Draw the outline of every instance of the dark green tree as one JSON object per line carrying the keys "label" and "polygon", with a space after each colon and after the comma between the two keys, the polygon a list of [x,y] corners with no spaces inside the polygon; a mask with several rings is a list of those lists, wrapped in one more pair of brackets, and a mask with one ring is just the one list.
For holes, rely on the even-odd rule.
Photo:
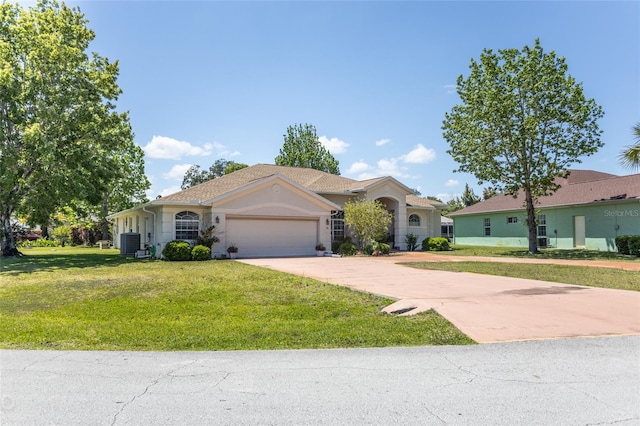
{"label": "dark green tree", "polygon": [[[118,64],[96,54],[87,55],[87,51],[94,36],[79,8],[70,8],[53,0],[42,0],[26,10],[17,4],[4,2],[0,4],[0,221],[2,231],[2,251],[4,255],[18,254],[9,221],[16,215],[27,216],[31,222],[45,223],[57,209],[70,203],[101,205],[105,196],[133,175],[132,170],[143,166],[139,148],[135,147],[127,113],[117,113],[115,104],[121,91],[117,84]],[[133,187],[146,189],[144,181],[131,183]],[[135,194],[126,192],[118,195],[131,196]],[[132,159],[129,164],[123,158]],[[132,186],[120,185],[120,189]]]}
{"label": "dark green tree", "polygon": [[228,161],[224,159],[218,159],[210,166],[208,170],[202,170],[199,165],[194,165],[190,167],[184,175],[181,187],[183,190],[188,188],[208,181],[247,167],[247,165],[242,163],[237,163],[233,161]]}
{"label": "dark green tree", "polygon": [[461,75],[457,78],[457,90],[462,102],[445,115],[442,128],[444,138],[450,145],[448,152],[459,165],[458,171],[471,173],[477,177],[480,184],[486,181],[498,190],[515,197],[523,195],[529,233],[529,252],[537,252],[535,203],[538,198],[558,190],[557,177],[567,177],[570,165],[581,162],[580,157],[594,154],[603,144],[600,140],[601,131],[596,121],[603,116],[602,108],[592,99],[585,98],[581,84],[568,74],[565,59],[552,52],[545,52],[537,39],[533,48],[526,46],[520,51],[516,49],[504,49],[497,52],[485,48],[478,61],[471,59],[469,76],[465,78]]}
{"label": "dark green tree", "polygon": [[275,160],[276,165],[298,167],[311,168],[340,176],[339,163],[327,149],[320,143],[314,126],[310,124],[296,124],[287,128],[287,132],[284,136],[284,143]]}

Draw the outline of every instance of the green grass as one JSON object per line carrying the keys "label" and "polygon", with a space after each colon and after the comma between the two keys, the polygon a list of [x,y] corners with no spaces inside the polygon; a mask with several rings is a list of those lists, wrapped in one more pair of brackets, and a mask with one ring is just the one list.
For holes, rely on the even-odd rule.
{"label": "green grass", "polygon": [[230,261],[172,262],[123,258],[114,250],[63,248],[24,249],[25,257],[0,259],[0,348],[107,350],[228,350],[403,346],[474,343],[434,311],[410,317],[388,316],[379,311],[392,300],[304,278]]}
{"label": "green grass", "polygon": [[640,262],[640,258],[635,256],[623,255],[616,252],[610,252],[580,249],[568,250],[562,250],[549,248],[545,249],[540,249],[540,253],[534,254],[528,253],[527,249],[519,247],[502,247],[480,246],[452,245],[453,250],[444,252],[435,252],[433,253],[456,256],[474,256],[497,257],[520,257],[546,259],[565,259],[588,260],[612,260],[617,261]]}
{"label": "green grass", "polygon": [[625,290],[640,291],[640,272],[606,268],[601,268],[586,266],[575,266],[544,264],[517,263],[479,262],[471,261],[469,262],[424,262],[404,263],[404,265],[418,268],[443,270],[457,272],[469,272],[483,274],[532,279],[562,283]]}

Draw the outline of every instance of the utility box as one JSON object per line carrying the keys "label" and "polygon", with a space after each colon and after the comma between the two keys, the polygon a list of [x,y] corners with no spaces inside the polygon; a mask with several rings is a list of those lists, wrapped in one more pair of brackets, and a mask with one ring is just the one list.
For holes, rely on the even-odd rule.
{"label": "utility box", "polygon": [[139,233],[124,233],[120,235],[120,256],[135,256],[137,251],[140,250],[140,246],[141,236]]}

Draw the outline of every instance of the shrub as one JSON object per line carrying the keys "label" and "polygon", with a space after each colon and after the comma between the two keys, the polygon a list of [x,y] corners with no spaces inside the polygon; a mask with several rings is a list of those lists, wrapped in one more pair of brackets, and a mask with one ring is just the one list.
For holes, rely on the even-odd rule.
{"label": "shrub", "polygon": [[338,254],[345,256],[352,256],[356,254],[357,253],[357,249],[355,244],[349,241],[348,241],[341,244],[338,250]]}
{"label": "shrub", "polygon": [[450,249],[450,247],[448,239],[443,237],[427,237],[422,242],[422,250],[425,251],[433,250],[434,251],[446,251]]}
{"label": "shrub", "polygon": [[374,249],[378,251],[382,254],[388,255],[390,252],[390,245],[385,243],[381,243],[379,242],[374,245]]}
{"label": "shrub", "polygon": [[196,245],[191,251],[191,255],[193,260],[197,261],[201,261],[208,260],[211,258],[211,249],[203,245]]}
{"label": "shrub", "polygon": [[171,261],[186,261],[192,259],[191,251],[191,247],[189,243],[185,241],[177,240],[168,242],[162,251],[162,255],[166,260]]}
{"label": "shrub", "polygon": [[405,242],[407,246],[408,251],[413,251],[417,248],[417,244],[418,236],[412,233],[408,233],[405,237]]}
{"label": "shrub", "polygon": [[640,236],[631,236],[630,235],[628,244],[629,248],[629,254],[632,255],[636,256],[640,256]]}
{"label": "shrub", "polygon": [[57,247],[59,246],[58,242],[57,242],[53,240],[48,240],[43,238],[39,238],[39,239],[31,241],[26,240],[22,241],[17,244],[18,247]]}
{"label": "shrub", "polygon": [[212,225],[205,229],[200,232],[200,236],[198,236],[196,244],[199,245],[210,248],[215,243],[219,242],[219,238],[214,234],[215,226]]}
{"label": "shrub", "polygon": [[640,256],[640,235],[623,235],[615,238],[615,242],[617,249],[620,254]]}
{"label": "shrub", "polygon": [[54,229],[52,235],[54,240],[58,242],[63,247],[71,241],[71,231],[70,227],[66,226],[59,226]]}
{"label": "shrub", "polygon": [[615,239],[615,244],[617,248],[617,251],[621,254],[629,254],[629,236],[624,235],[626,236],[617,236]]}
{"label": "shrub", "polygon": [[372,255],[374,251],[374,246],[371,244],[369,244],[362,248],[362,253],[368,255]]}

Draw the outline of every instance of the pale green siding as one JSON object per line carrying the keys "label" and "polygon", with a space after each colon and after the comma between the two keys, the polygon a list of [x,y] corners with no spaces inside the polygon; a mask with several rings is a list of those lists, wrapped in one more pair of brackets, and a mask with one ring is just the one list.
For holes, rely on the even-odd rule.
{"label": "pale green siding", "polygon": [[[615,251],[615,237],[621,235],[640,235],[640,203],[637,199],[631,202],[627,201],[602,203],[579,206],[540,209],[536,212],[546,215],[546,232],[549,246],[565,249],[580,247],[592,250]],[[528,247],[528,230],[526,224],[526,214],[524,210],[507,212],[486,213],[458,216],[454,216],[454,240],[455,244],[516,247]],[[584,216],[584,246],[580,245],[579,235],[581,231],[575,229],[575,216]],[[491,236],[485,236],[484,222],[487,217],[491,221]],[[517,217],[517,223],[508,223],[508,217]]]}

